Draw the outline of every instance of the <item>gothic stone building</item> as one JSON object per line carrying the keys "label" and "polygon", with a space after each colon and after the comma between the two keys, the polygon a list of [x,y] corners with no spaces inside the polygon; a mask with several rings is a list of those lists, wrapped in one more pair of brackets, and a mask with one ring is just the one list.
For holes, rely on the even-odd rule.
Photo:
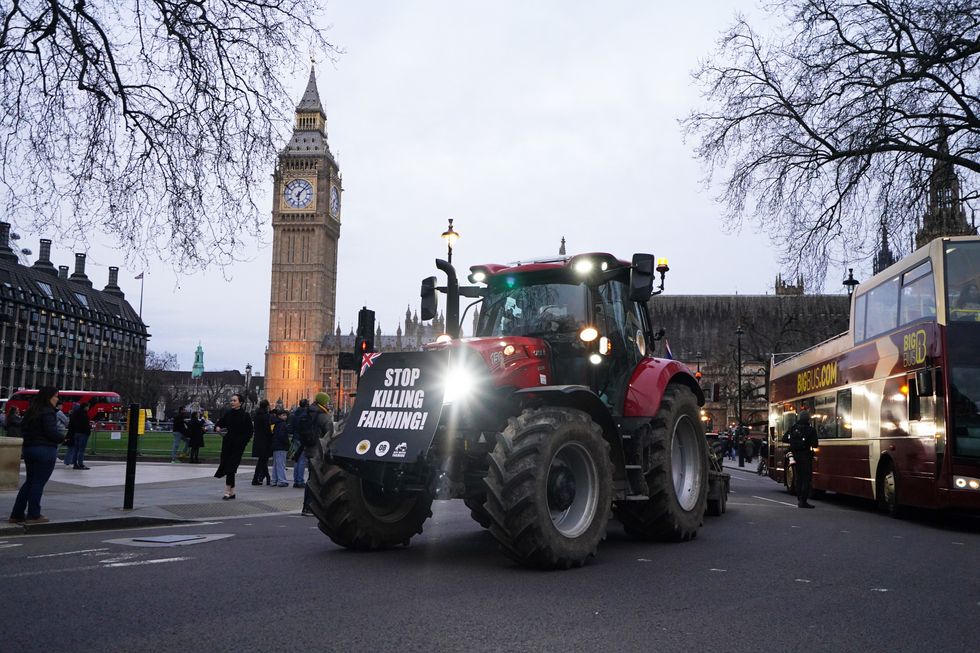
{"label": "gothic stone building", "polygon": [[146,344],[149,337],[146,326],[127,301],[118,284],[118,268],[110,266],[107,285],[101,290],[95,289],[85,270],[86,254],[76,253],[74,272],[69,276],[67,266],[55,267],[50,259],[51,240],[41,238],[39,257],[31,266],[22,265],[10,245],[10,223],[0,222],[0,396],[7,397],[19,388],[36,388],[49,384],[65,390],[106,390],[119,392],[124,400],[137,401],[136,392],[145,364]]}

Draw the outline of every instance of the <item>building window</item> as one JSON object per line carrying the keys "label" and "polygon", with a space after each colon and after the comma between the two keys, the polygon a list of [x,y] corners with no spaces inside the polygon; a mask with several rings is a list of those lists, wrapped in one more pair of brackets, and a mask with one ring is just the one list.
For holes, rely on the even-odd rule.
{"label": "building window", "polygon": [[87,296],[82,293],[76,292],[74,294],[82,306],[88,309],[89,305]]}
{"label": "building window", "polygon": [[46,296],[53,299],[53,294],[52,287],[48,284],[44,282],[36,281],[35,283]]}

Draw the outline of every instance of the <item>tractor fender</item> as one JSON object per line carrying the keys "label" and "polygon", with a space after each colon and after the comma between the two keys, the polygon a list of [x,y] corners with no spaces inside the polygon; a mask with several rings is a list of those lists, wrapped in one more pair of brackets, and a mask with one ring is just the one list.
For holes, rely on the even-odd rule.
{"label": "tractor fender", "polygon": [[614,480],[625,481],[625,455],[619,429],[611,413],[599,396],[586,386],[576,385],[556,385],[554,386],[540,386],[518,390],[513,394],[526,406],[532,406],[537,403],[578,409],[589,414],[592,420],[601,427],[604,439],[609,443],[611,460],[614,466]]}
{"label": "tractor fender", "polygon": [[705,402],[704,394],[696,379],[687,366],[675,360],[656,358],[645,358],[635,368],[630,380],[624,403],[624,416],[629,417],[652,416],[657,414],[664,393],[668,385],[672,383],[684,385],[690,388],[695,395],[699,406],[703,406]]}

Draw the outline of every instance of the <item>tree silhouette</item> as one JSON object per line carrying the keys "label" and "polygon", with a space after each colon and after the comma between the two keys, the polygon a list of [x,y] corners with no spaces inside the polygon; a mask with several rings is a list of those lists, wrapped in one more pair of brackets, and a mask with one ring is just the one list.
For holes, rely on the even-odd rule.
{"label": "tree silhouette", "polygon": [[85,237],[99,231],[114,238],[131,259],[159,256],[186,269],[235,260],[243,237],[258,234],[260,221],[254,194],[274,165],[277,145],[283,142],[289,100],[280,80],[293,78],[302,52],[334,53],[317,23],[323,0],[155,0],[134,3],[122,0],[13,0],[0,6],[0,185],[6,215],[19,223]]}
{"label": "tree silhouette", "polygon": [[829,264],[842,257],[852,260],[871,254],[880,221],[902,242],[908,242],[923,208],[929,174],[936,162],[952,164],[962,177],[962,197],[966,201],[977,199],[980,143],[980,3],[969,0],[789,0],[778,5],[786,19],[783,31],[768,40],[741,17],[720,39],[718,51],[694,73],[709,107],[692,112],[682,123],[707,171],[707,181],[721,175],[727,227],[737,229],[748,217],[782,244],[783,262],[821,285]]}

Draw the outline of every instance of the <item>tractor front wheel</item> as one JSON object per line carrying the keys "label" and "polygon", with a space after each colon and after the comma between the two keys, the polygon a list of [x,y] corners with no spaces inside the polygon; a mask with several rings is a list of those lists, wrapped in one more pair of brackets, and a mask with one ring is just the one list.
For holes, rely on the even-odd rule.
{"label": "tractor front wheel", "polygon": [[608,443],[603,439],[601,429],[584,411],[568,408],[546,407],[526,410],[518,417],[510,419],[489,459],[489,471],[485,480],[488,490],[485,508],[491,519],[490,532],[513,560],[528,566],[553,569],[565,569],[580,566],[596,553],[599,542],[605,537],[613,493],[613,472]]}
{"label": "tractor front wheel", "polygon": [[422,531],[423,524],[431,514],[432,496],[420,493],[399,493],[385,492],[381,486],[365,481],[348,473],[330,462],[318,445],[318,453],[311,462],[309,484],[312,494],[310,507],[317,519],[319,529],[338,545],[355,550],[379,550],[407,544],[411,538]]}

